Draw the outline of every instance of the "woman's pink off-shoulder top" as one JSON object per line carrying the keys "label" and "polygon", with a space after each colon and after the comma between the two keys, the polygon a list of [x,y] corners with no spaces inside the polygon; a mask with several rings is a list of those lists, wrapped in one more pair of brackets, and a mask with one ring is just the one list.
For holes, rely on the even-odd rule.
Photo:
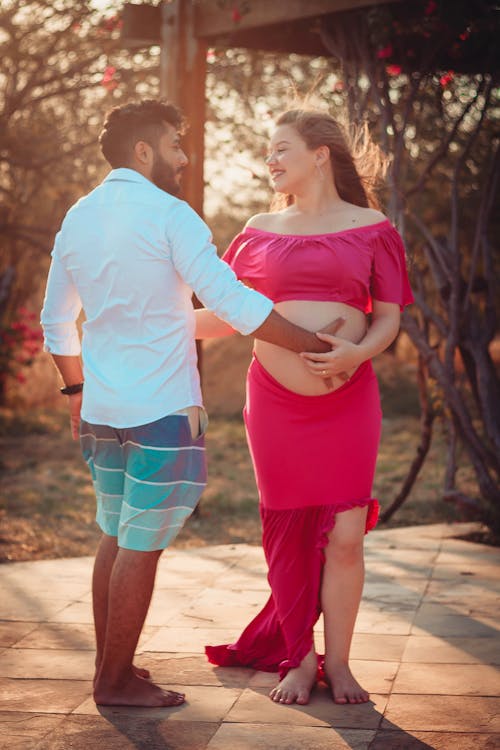
{"label": "woman's pink off-shoulder top", "polygon": [[413,301],[406,266],[405,250],[400,235],[387,219],[375,224],[343,230],[339,232],[314,235],[283,235],[251,227],[247,227],[233,239],[223,258],[233,269],[238,277],[277,303],[286,300],[309,300],[341,302],[361,310],[365,313],[371,312],[373,299],[385,302],[397,303],[402,308]]}

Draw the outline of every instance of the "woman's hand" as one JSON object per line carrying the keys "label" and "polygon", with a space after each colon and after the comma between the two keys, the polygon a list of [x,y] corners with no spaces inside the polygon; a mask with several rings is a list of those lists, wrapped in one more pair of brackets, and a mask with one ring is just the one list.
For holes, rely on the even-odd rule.
{"label": "woman's hand", "polygon": [[364,359],[362,348],[348,340],[339,337],[324,333],[317,333],[318,337],[332,346],[332,351],[325,353],[314,353],[304,352],[300,354],[306,366],[310,373],[325,378],[339,377],[344,380],[349,379],[348,371],[354,371]]}

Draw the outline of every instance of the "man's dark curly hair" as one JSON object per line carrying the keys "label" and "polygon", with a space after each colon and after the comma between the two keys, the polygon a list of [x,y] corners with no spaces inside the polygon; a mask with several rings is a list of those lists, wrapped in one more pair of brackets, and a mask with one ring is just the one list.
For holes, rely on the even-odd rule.
{"label": "man's dark curly hair", "polygon": [[156,149],[159,139],[164,131],[164,124],[168,123],[182,133],[186,126],[183,115],[175,105],[157,100],[142,100],[115,107],[107,113],[99,141],[103,155],[113,168],[128,166],[131,160],[133,149],[136,143],[141,139]]}

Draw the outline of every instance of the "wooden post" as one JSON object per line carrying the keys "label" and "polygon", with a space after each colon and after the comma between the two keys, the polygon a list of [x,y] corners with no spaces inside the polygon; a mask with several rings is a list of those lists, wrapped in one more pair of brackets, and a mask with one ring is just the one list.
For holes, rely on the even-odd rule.
{"label": "wooden post", "polygon": [[203,214],[204,175],[203,171],[204,153],[205,87],[207,42],[194,36],[194,16],[195,4],[190,0],[173,0],[162,4],[161,54],[160,65],[160,95],[180,107],[189,124],[189,129],[183,139],[183,147],[189,159],[189,165],[183,177],[182,197],[201,215]]}

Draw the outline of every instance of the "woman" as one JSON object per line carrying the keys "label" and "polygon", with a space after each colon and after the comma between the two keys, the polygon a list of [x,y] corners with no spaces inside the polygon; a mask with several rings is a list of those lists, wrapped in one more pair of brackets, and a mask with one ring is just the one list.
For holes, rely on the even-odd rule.
{"label": "woman", "polygon": [[[241,665],[280,673],[280,681],[269,695],[275,702],[305,704],[318,675],[330,685],[335,703],[363,703],[370,698],[349,670],[349,651],[364,580],[363,535],[377,524],[378,504],[371,494],[381,423],[380,398],[370,359],[387,348],[398,334],[401,308],[412,301],[401,237],[378,209],[370,188],[376,175],[361,176],[363,170],[382,166],[375,147],[369,144],[357,164],[339,123],[326,113],[292,109],[278,118],[267,161],[275,191],[287,197],[284,209],[254,216],[229,247],[224,257],[241,279],[272,298],[281,314],[303,327],[318,331],[334,318],[344,318],[339,335],[318,334],[333,346],[329,354],[296,354],[257,340],[248,374],[244,417],[259,493],[264,545],[272,594],[263,609],[232,646],[207,646],[208,660],[222,666]],[[231,330],[202,310],[198,335],[223,335]],[[322,611],[324,616],[325,658],[316,656],[312,629]]]}

